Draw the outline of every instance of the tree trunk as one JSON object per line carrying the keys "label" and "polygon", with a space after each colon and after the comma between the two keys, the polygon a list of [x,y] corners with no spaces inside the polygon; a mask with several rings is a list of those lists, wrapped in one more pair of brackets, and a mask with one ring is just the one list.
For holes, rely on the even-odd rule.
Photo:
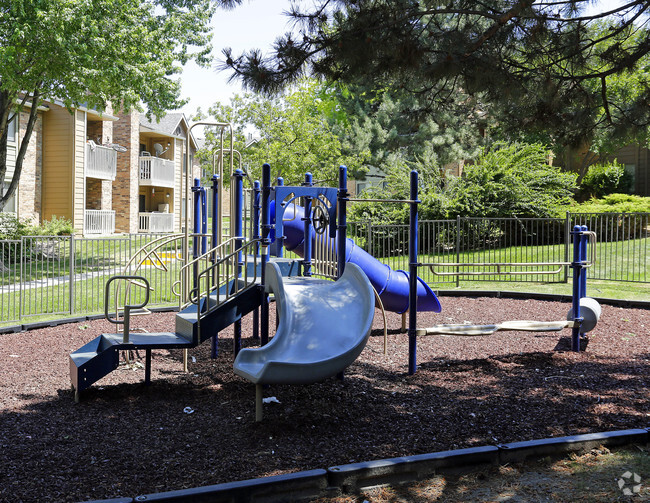
{"label": "tree trunk", "polygon": [[4,201],[2,198],[7,169],[7,157],[8,121],[9,113],[11,108],[10,105],[9,93],[6,91],[0,91],[0,212],[4,207]]}
{"label": "tree trunk", "polygon": [[[0,211],[2,211],[8,201],[13,195],[17,188],[22,170],[23,163],[36,121],[38,113],[38,107],[40,104],[40,91],[38,90],[31,95],[31,107],[29,117],[25,129],[24,137],[19,141],[20,147],[17,154],[13,176],[5,194],[0,197]],[[7,167],[6,159],[7,149],[7,139],[8,125],[6,125],[0,137],[0,174],[3,178],[2,183],[6,175]],[[14,96],[9,93],[5,93],[5,101],[4,106],[10,111],[14,106]],[[29,95],[23,99],[23,104],[27,102]]]}

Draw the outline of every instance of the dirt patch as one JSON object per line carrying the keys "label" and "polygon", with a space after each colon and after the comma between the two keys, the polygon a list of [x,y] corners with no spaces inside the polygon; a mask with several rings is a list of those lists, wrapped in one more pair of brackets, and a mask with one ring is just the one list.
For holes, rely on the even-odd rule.
{"label": "dirt patch", "polygon": [[648,501],[650,497],[650,484],[638,474],[650,474],[650,455],[645,447],[632,446],[612,451],[602,446],[582,455],[572,455],[568,458],[557,461],[547,458],[533,463],[521,463],[496,467],[461,476],[436,476],[420,482],[394,487],[382,487],[370,489],[357,495],[352,495],[317,499],[311,503],[425,503],[440,501],[447,503],[488,502],[506,501],[510,502],[597,503],[609,503],[615,501]]}
{"label": "dirt patch", "polygon": [[[273,386],[265,391],[280,402],[266,405],[264,423],[254,423],[254,386],[232,373],[232,328],[220,334],[218,359],[211,360],[209,343],[190,351],[190,374],[182,373],[182,352],[154,351],[152,385],[144,387],[142,365],[124,365],[88,390],[82,403],[75,405],[70,387],[67,355],[101,333],[115,330],[105,320],[98,320],[0,336],[0,501],[75,501],[165,491],[382,458],[538,438],[650,426],[650,311],[606,306],[584,354],[565,351],[571,333],[533,333],[505,332],[482,338],[432,336],[418,339],[419,370],[414,376],[407,376],[408,338],[399,332],[400,315],[389,314],[388,354],[384,356],[380,314],[376,316],[372,337],[359,359],[348,370],[343,381],[334,379],[308,386]],[[417,321],[421,327],[450,322],[497,323],[511,319],[563,320],[569,307],[568,303],[488,298],[442,298],[443,314],[421,313]],[[170,331],[174,325],[173,312],[134,319],[134,325],[152,331]],[[249,316],[243,322],[244,345],[255,345]]]}

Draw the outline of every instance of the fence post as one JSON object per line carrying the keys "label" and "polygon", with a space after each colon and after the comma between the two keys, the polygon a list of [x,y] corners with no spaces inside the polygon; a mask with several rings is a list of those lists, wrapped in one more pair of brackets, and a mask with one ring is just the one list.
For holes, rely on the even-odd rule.
{"label": "fence post", "polygon": [[74,313],[74,307],[75,267],[75,256],[74,234],[70,236],[69,264],[69,311],[72,316]]}
{"label": "fence post", "polygon": [[[23,293],[25,273],[24,269],[25,265],[25,260],[24,253],[26,242],[25,243],[26,237],[22,236],[20,242],[20,274],[19,278],[20,280],[18,304],[18,319],[21,323],[23,315]],[[19,255],[16,253],[16,257]]]}
{"label": "fence post", "polygon": [[372,240],[372,221],[368,219],[367,226],[367,237],[366,250],[369,254],[373,255]]}
{"label": "fence post", "polygon": [[[456,222],[456,263],[460,263],[460,254],[461,238],[460,240],[461,232],[461,219],[460,215],[457,215]],[[460,287],[460,273],[459,275],[460,267],[456,265],[456,288]]]}
{"label": "fence post", "polygon": [[416,336],[417,320],[418,249],[418,171],[412,170],[410,174],[410,178],[409,231],[409,285],[408,322],[409,349],[408,374],[413,375],[417,369],[417,340]]}
{"label": "fence post", "polygon": [[[567,263],[569,262],[570,253],[571,237],[571,231],[570,227],[571,215],[567,210],[565,220],[565,235],[564,258],[564,262]],[[564,266],[564,282],[568,284],[568,276],[569,266]]]}

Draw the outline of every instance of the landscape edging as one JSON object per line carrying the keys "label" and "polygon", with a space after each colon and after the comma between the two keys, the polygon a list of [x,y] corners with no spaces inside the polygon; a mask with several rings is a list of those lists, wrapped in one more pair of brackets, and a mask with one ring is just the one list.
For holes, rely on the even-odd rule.
{"label": "landscape edging", "polygon": [[[612,431],[508,443],[495,446],[484,446],[341,465],[328,468],[220,484],[195,488],[137,496],[133,498],[117,498],[94,501],[85,503],[124,503],[147,502],[172,503],[207,502],[252,503],[256,501],[298,501],[341,494],[353,494],[365,489],[382,485],[414,482],[438,474],[470,472],[487,465],[495,465],[528,460],[532,458],[560,457],[570,452],[586,452],[598,446],[615,447],[631,444],[650,444],[650,427],[644,428]],[[278,499],[270,499],[270,495],[277,495]]]}

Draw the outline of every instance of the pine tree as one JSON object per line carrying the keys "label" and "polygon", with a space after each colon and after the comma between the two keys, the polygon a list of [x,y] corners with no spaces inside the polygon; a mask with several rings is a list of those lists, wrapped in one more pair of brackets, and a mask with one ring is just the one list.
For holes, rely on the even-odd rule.
{"label": "pine tree", "polygon": [[[519,138],[523,134],[534,135],[555,147],[570,147],[592,143],[604,151],[631,140],[646,140],[650,114],[650,81],[633,76],[646,71],[650,49],[650,33],[647,26],[650,4],[645,0],[631,0],[609,11],[585,14],[589,0],[487,0],[480,2],[468,0],[320,0],[308,11],[293,3],[289,13],[300,25],[300,34],[289,33],[277,40],[273,53],[266,57],[257,49],[238,56],[226,49],[224,66],[249,89],[273,93],[307,73],[344,84],[359,85],[374,91],[389,89],[393,92],[409,94],[420,104],[426,103],[435,122],[453,97],[461,92],[484,104],[479,110],[498,120],[504,137]],[[628,82],[633,82],[634,92],[630,95]]]}

